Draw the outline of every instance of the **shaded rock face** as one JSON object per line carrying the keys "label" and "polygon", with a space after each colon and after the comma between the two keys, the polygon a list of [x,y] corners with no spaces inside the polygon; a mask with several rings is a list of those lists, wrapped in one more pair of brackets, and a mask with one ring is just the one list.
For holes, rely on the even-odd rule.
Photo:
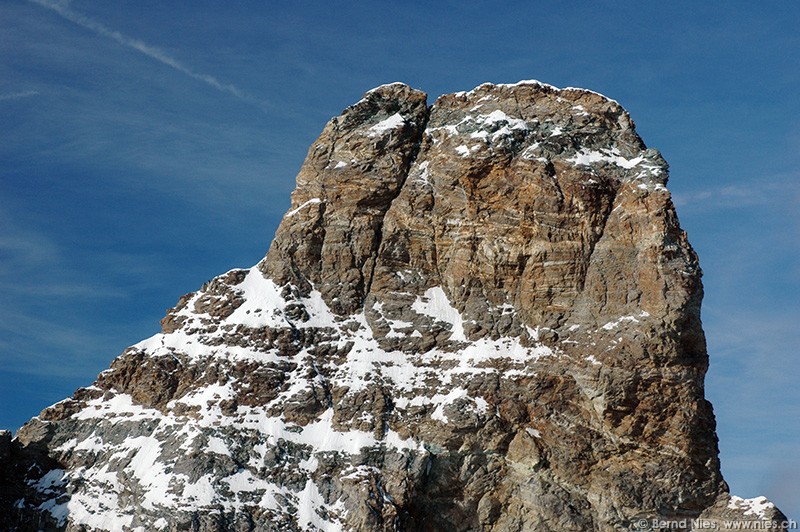
{"label": "shaded rock face", "polygon": [[163,332],[127,349],[95,383],[33,418],[0,453],[0,464],[10,479],[8,521],[21,530],[333,530],[580,531],[631,530],[644,519],[784,519],[768,501],[731,498],[720,474],[713,413],[702,389],[708,359],[700,320],[701,272],[665,187],[668,167],[657,151],[646,148],[626,111],[613,101],[590,91],[523,82],[513,85],[483,85],[471,91],[442,96],[429,108],[425,94],[400,83],[379,87],[329,122],[309,151],[288,211],[264,260],[251,269],[230,271],[182,298],[162,321]]}

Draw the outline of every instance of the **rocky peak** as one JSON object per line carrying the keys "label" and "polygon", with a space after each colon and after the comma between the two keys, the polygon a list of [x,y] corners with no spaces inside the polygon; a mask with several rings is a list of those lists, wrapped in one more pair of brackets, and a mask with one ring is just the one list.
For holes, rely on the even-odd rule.
{"label": "rocky peak", "polygon": [[484,84],[471,91],[440,96],[429,108],[425,94],[399,83],[377,87],[328,123],[307,154],[290,207],[265,258],[251,269],[229,271],[184,297],[162,320],[163,332],[129,348],[92,385],[44,411],[20,430],[7,453],[0,444],[0,464],[19,478],[8,515],[24,530],[42,526],[75,530],[566,530],[628,530],[645,519],[708,518],[723,526],[725,519],[771,520],[783,517],[768,501],[731,498],[720,474],[713,413],[702,389],[708,359],[700,320],[701,272],[666,189],[668,166],[657,151],[645,147],[626,111],[616,102],[594,92],[527,81],[511,85]]}
{"label": "rocky peak", "polygon": [[311,148],[297,178],[297,187],[292,196],[292,208],[285,216],[265,261],[261,265],[262,272],[280,284],[292,283],[307,292],[315,285],[333,311],[341,315],[351,314],[360,309],[371,285],[377,250],[381,241],[383,218],[404,183],[410,167],[420,148],[420,140],[428,118],[427,95],[398,82],[371,90],[358,102],[330,121]]}
{"label": "rocky peak", "polygon": [[[408,320],[400,314],[414,297],[439,286],[456,309],[474,318],[465,322],[465,337],[474,340],[486,335],[525,334],[525,326],[559,328],[574,314],[579,321],[590,319],[602,324],[612,318],[644,312],[661,317],[671,307],[681,307],[692,293],[700,296],[697,261],[678,224],[665,186],[668,167],[657,151],[646,149],[626,111],[619,104],[596,93],[578,89],[560,90],[534,81],[511,85],[483,84],[472,91],[441,96],[428,111],[424,94],[397,83],[370,91],[360,102],[329,122],[301,169],[290,212],[284,217],[273,245],[260,267],[267,276],[309,290],[312,284],[335,313],[348,316],[364,307],[374,329],[380,319],[372,310],[379,304],[386,319]],[[686,271],[686,279],[640,280],[660,261],[672,261],[671,268]],[[619,278],[609,280],[603,266],[616,254],[635,254],[621,265],[629,270],[612,272]],[[648,226],[654,210],[666,215]],[[513,307],[515,317],[502,317]]]}

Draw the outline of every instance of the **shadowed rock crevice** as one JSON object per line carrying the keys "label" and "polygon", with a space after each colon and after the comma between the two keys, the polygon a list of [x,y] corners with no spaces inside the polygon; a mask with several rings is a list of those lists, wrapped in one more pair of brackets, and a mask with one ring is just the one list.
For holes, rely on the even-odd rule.
{"label": "shadowed rock crevice", "polygon": [[[397,190],[397,194],[391,199],[387,208],[383,216],[390,209],[392,204],[400,193],[408,176],[408,172],[418,156],[422,143],[422,137],[429,117],[430,107],[424,117],[424,120],[419,129],[419,136],[416,143],[412,147],[412,151],[408,163],[408,167],[400,185]],[[375,272],[375,268],[377,264],[377,259],[383,240],[384,231],[383,227],[385,218],[381,218],[380,224],[371,256],[372,256],[370,272],[363,292],[365,296],[370,293],[372,282]]]}
{"label": "shadowed rock crevice", "polygon": [[[306,290],[314,286],[333,311],[341,315],[349,315],[361,308],[372,278],[376,252],[380,244],[384,216],[405,182],[411,164],[419,150],[421,136],[427,122],[428,110],[425,94],[400,83],[379,87],[368,92],[363,99],[330,121],[312,147],[297,179],[298,185],[292,196],[292,208],[279,227],[274,244],[261,266],[263,272],[280,284],[291,283]],[[286,272],[285,262],[297,265],[294,271]],[[320,228],[309,235],[308,227]]]}

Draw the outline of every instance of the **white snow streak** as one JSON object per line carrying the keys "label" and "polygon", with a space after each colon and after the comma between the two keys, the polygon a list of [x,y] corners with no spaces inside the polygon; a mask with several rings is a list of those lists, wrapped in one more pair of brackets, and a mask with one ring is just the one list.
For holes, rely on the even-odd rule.
{"label": "white snow streak", "polygon": [[283,218],[288,218],[293,216],[305,207],[312,204],[321,203],[321,198],[313,198],[305,202],[295,209],[288,212]]}

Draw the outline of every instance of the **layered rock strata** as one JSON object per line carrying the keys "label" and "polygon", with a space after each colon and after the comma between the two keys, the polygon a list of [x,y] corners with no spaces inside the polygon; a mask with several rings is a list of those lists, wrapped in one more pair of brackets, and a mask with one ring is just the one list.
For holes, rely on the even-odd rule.
{"label": "layered rock strata", "polygon": [[668,168],[658,151],[646,148],[627,112],[613,100],[584,89],[559,89],[534,81],[508,85],[484,84],[471,91],[442,96],[429,108],[425,94],[400,83],[378,87],[329,122],[306,156],[289,209],[265,258],[253,268],[227,272],[180,300],[162,321],[163,332],[127,349],[95,382],[26,423],[0,457],[13,482],[9,523],[21,530],[364,530],[603,531],[642,528],[642,519],[772,520],[784,518],[768,501],[731,498],[720,474],[714,416],[702,389],[708,360],[700,316],[702,270],[678,220],[666,186]]}

